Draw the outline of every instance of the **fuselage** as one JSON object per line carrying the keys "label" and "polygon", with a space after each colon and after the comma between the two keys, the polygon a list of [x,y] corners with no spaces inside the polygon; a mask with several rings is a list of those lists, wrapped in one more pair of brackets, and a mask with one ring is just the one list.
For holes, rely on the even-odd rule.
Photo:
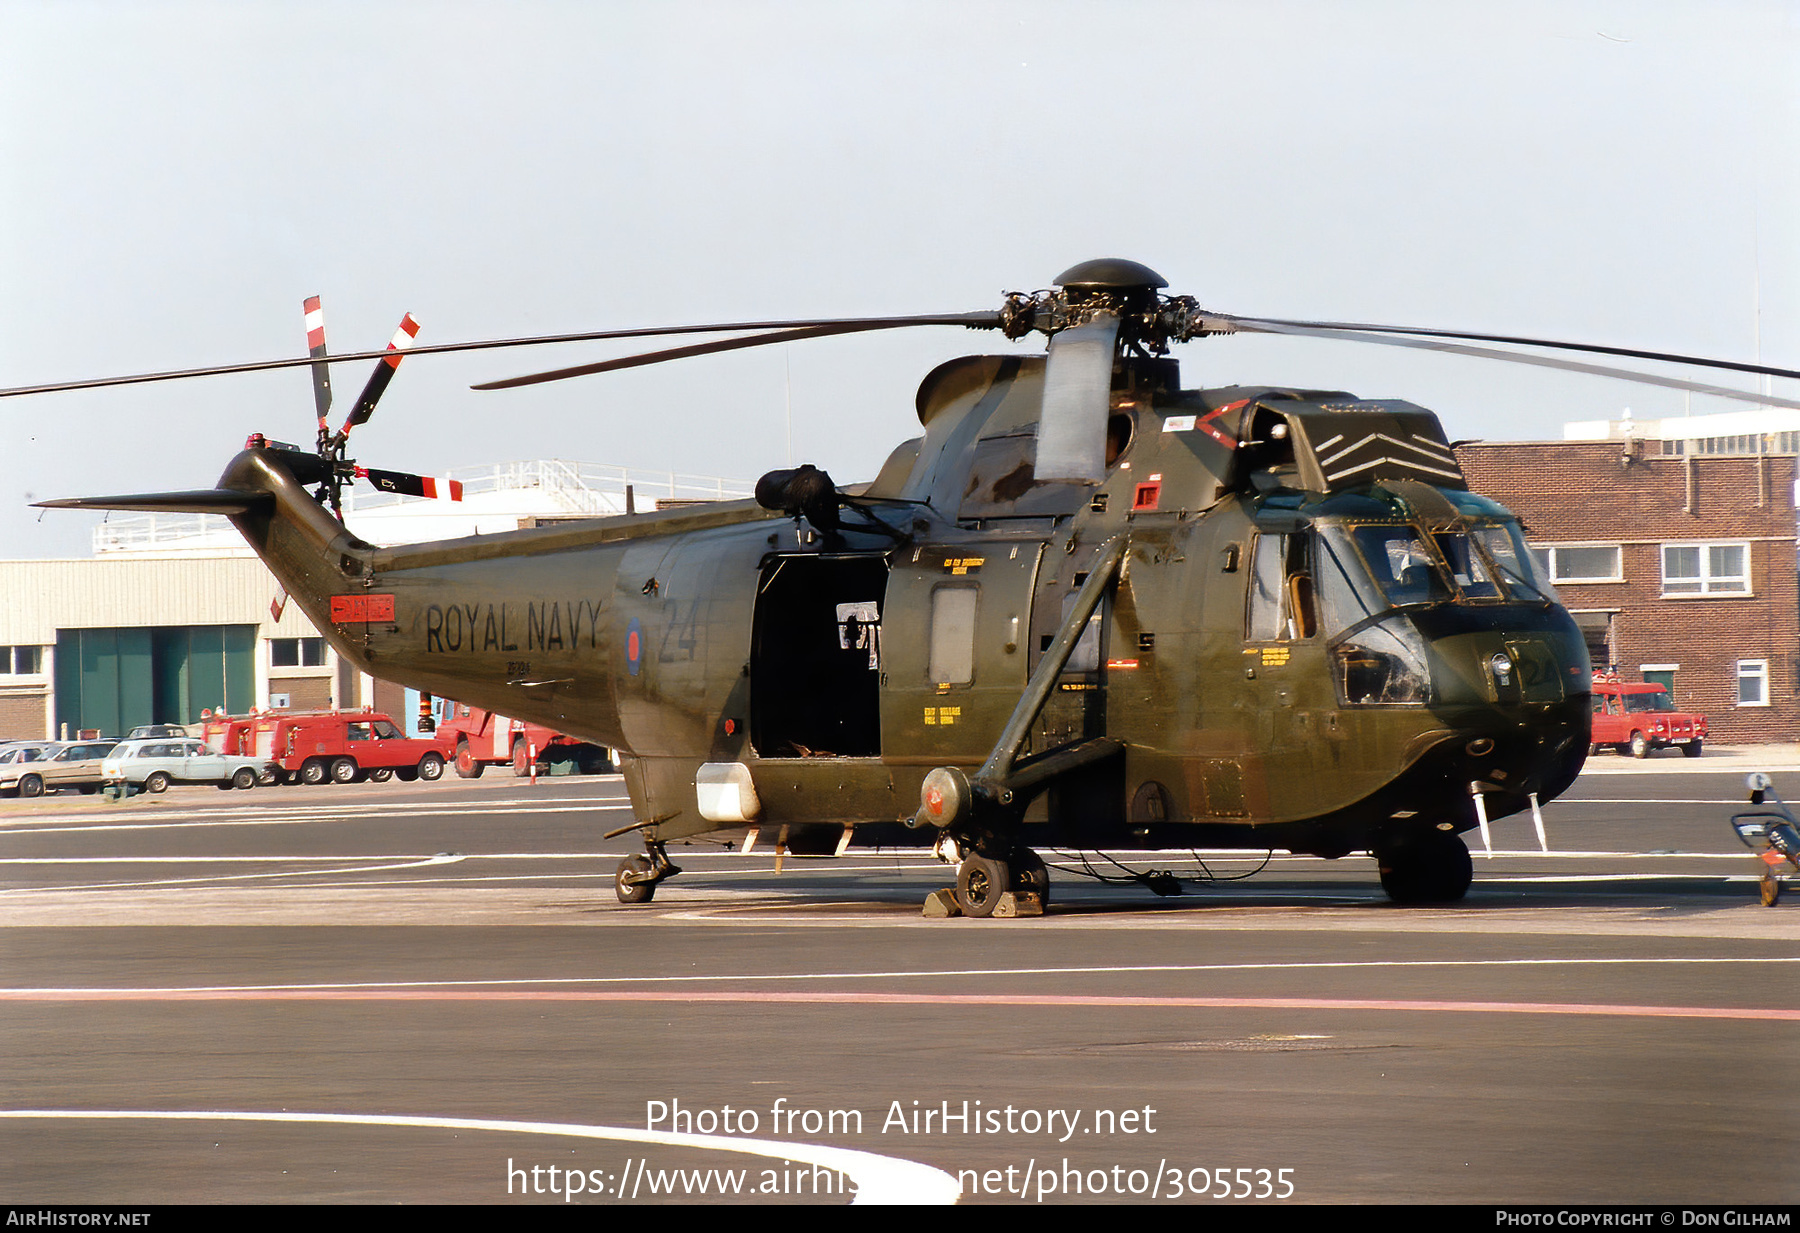
{"label": "fuselage", "polygon": [[1026,758],[1107,736],[1119,751],[1050,782],[1021,819],[1033,841],[1086,847],[1247,846],[1341,854],[1411,829],[1472,827],[1476,794],[1497,817],[1563,791],[1587,752],[1589,670],[1581,636],[1533,565],[1514,518],[1464,487],[1432,417],[1416,408],[1299,391],[1173,389],[1172,366],[1123,366],[1112,397],[1117,446],[1101,485],[1037,483],[1031,471],[1042,362],[975,357],[934,372],[919,396],[925,436],[900,448],[862,494],[879,530],[857,515],[828,532],[745,501],[390,549],[360,543],[303,491],[271,450],[246,450],[219,485],[274,497],[234,519],[292,596],[344,654],[377,676],[546,725],[621,751],[636,814],[666,839],[716,830],[729,822],[696,796],[701,767],[742,767],[754,787],[755,823],[897,842],[930,838],[906,827],[932,767],[980,767],[1056,635],[1103,544],[1123,536],[1123,564],[1031,725]]}

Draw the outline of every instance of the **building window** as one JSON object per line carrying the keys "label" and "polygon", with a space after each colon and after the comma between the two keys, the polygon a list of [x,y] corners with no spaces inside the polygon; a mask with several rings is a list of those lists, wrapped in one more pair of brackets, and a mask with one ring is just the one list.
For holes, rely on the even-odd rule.
{"label": "building window", "polygon": [[1534,548],[1534,553],[1542,570],[1548,574],[1553,584],[1611,582],[1623,582],[1620,545],[1563,545]]}
{"label": "building window", "polygon": [[318,667],[324,664],[324,640],[320,638],[279,638],[269,640],[271,667]]}
{"label": "building window", "polygon": [[1662,545],[1663,595],[1750,595],[1749,568],[1749,545],[1742,543],[1671,543]]}
{"label": "building window", "polygon": [[0,646],[0,675],[36,675],[42,673],[42,648],[36,645]]}
{"label": "building window", "polygon": [[1769,706],[1768,681],[1768,660],[1739,660],[1737,664],[1737,697],[1739,706]]}

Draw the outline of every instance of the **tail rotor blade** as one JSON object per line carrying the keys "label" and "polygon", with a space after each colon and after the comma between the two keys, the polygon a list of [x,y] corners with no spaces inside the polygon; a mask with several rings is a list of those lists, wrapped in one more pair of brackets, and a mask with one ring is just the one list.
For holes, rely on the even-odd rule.
{"label": "tail rotor blade", "polygon": [[1119,316],[1102,312],[1085,324],[1060,331],[1050,340],[1034,474],[1038,480],[1068,480],[1098,485],[1105,478],[1105,450],[1115,345],[1120,326]]}
{"label": "tail rotor blade", "polygon": [[396,372],[405,351],[417,336],[421,326],[409,312],[405,316],[350,414],[339,431],[339,437],[346,437],[353,428],[366,422]]}
{"label": "tail rotor blade", "polygon": [[395,494],[458,501],[463,500],[463,485],[461,481],[444,478],[427,477],[409,473],[359,467],[354,468],[356,476],[367,480],[379,490]]}
{"label": "tail rotor blade", "polygon": [[309,353],[314,362],[312,366],[313,383],[317,416],[320,426],[324,428],[332,400],[329,363],[325,362],[327,355],[321,297],[313,295],[304,301],[305,323]]}

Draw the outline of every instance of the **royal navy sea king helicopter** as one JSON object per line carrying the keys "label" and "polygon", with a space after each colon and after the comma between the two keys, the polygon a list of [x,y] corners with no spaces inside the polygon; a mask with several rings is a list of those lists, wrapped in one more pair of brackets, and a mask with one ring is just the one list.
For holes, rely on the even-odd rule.
{"label": "royal navy sea king helicopter", "polygon": [[670,841],[750,827],[796,853],[842,853],[849,843],[935,845],[960,861],[954,904],[971,917],[1042,905],[1049,886],[1038,848],[1284,850],[1327,857],[1374,852],[1386,894],[1401,903],[1457,900],[1472,881],[1464,831],[1561,794],[1580,770],[1589,744],[1589,664],[1583,641],[1505,508],[1469,490],[1435,414],[1407,402],[1276,386],[1182,389],[1171,343],[1246,330],[1357,339],[1521,360],[1790,406],[1781,399],[1469,343],[1499,342],[1688,362],[1792,377],[1786,370],[1538,340],[1349,324],[1251,319],[1206,312],[1142,264],[1109,258],[1068,269],[1047,292],[1009,295],[999,312],[631,330],[414,348],[406,354],[664,334],[731,332],[727,338],[478,386],[501,388],[767,343],[913,325],[956,325],[1049,336],[1047,354],[968,355],[930,371],[916,393],[922,435],[897,447],[871,483],[844,489],[811,465],[764,476],[754,499],[393,548],[359,540],[337,516],[343,485],[363,476],[392,491],[430,492],[422,477],[360,468],[345,456],[349,431],[367,420],[401,353],[390,347],[342,429],[329,430],[329,364],[371,355],[329,356],[313,316],[308,358],[7,391],[18,393],[311,364],[320,426],[312,451],[253,435],[211,490],[51,501],[48,506],[226,514],[335,649],[369,674],[554,727],[619,751],[643,850],[617,869],[618,899],[644,903],[671,874]]}

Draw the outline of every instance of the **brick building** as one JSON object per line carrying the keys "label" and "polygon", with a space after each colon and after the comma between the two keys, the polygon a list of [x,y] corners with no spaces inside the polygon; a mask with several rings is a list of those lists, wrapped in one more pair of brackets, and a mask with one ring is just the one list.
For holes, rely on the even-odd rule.
{"label": "brick building", "polygon": [[1800,586],[1797,582],[1795,485],[1797,460],[1793,453],[1757,453],[1740,456],[1664,452],[1660,442],[1626,438],[1552,442],[1476,442],[1459,445],[1455,451],[1471,487],[1513,509],[1588,641],[1595,666],[1611,666],[1624,679],[1667,683],[1679,707],[1708,715],[1712,739],[1723,744],[1799,740]]}

